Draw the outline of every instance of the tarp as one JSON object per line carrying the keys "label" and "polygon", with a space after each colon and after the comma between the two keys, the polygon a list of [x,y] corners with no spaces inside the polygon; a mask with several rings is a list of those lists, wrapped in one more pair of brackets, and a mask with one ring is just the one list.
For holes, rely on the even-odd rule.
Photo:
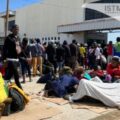
{"label": "tarp", "polygon": [[99,100],[105,104],[106,105],[110,107],[119,107],[120,109],[120,83],[107,83],[97,82],[93,81],[81,80],[78,88],[76,93],[71,97],[71,100],[78,100],[84,97],[84,96],[88,96],[97,100]]}

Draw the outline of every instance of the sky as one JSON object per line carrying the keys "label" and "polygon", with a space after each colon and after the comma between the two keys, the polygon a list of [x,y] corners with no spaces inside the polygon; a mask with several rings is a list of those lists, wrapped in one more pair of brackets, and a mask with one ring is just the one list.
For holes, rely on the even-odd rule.
{"label": "sky", "polygon": [[[24,6],[38,2],[43,1],[41,0],[9,0],[10,2],[10,10],[17,10],[15,9],[20,8]],[[6,8],[6,1],[8,0],[0,0],[0,12],[4,12]]]}
{"label": "sky", "polygon": [[[10,10],[17,10],[15,9],[20,8],[31,4],[43,1],[44,0],[9,0],[10,2]],[[108,36],[108,41],[112,40],[114,43],[116,41],[116,37],[120,36],[120,32],[116,32],[118,33],[109,33]],[[0,12],[4,12],[6,8],[6,1],[8,0],[0,0]]]}
{"label": "sky", "polygon": [[108,34],[108,41],[113,41],[114,44],[116,42],[116,38],[119,37],[120,37],[120,30],[119,32],[111,33]]}

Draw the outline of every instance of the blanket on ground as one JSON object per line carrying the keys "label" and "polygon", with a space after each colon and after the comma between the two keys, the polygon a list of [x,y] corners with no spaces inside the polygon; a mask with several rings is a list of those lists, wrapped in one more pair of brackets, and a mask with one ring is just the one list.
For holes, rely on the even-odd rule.
{"label": "blanket on ground", "polygon": [[77,91],[70,99],[74,101],[74,100],[78,100],[84,97],[84,96],[88,96],[97,100],[99,100],[105,104],[106,105],[110,107],[119,107],[120,109],[120,83],[107,83],[97,82],[93,81],[81,80],[78,87]]}

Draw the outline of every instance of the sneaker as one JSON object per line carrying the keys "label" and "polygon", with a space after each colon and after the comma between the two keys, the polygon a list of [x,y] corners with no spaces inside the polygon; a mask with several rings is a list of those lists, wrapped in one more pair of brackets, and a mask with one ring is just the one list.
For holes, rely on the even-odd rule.
{"label": "sneaker", "polygon": [[69,95],[68,95],[64,96],[65,101],[66,100],[69,100],[70,103],[73,103],[72,97]]}
{"label": "sneaker", "polygon": [[70,95],[66,95],[63,97],[65,100],[69,100]]}

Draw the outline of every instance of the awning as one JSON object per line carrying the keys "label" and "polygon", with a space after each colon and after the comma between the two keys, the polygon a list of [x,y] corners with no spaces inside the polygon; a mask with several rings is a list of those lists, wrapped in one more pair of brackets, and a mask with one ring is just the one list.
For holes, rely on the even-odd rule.
{"label": "awning", "polygon": [[[9,17],[11,17],[15,16],[15,13],[17,12],[13,11],[9,11]],[[5,18],[6,16],[6,12],[2,12],[1,14],[0,12],[0,16],[1,18]]]}
{"label": "awning", "polygon": [[78,32],[91,31],[106,30],[111,30],[120,29],[120,21],[118,21],[112,18],[101,18],[103,19],[89,20],[83,22],[71,24],[63,25],[59,25],[57,29],[58,31],[58,33],[71,33]]}

